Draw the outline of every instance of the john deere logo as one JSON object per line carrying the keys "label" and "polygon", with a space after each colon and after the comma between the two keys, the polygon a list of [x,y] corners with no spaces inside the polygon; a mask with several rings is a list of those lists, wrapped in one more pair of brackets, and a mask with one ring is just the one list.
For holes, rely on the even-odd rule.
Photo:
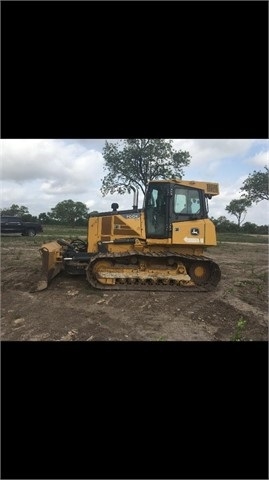
{"label": "john deere logo", "polygon": [[199,229],[197,228],[192,228],[191,231],[191,235],[199,235]]}

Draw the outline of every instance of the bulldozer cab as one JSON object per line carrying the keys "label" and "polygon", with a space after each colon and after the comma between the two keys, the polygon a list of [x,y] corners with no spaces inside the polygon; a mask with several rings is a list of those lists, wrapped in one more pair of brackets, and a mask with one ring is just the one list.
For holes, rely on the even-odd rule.
{"label": "bulldozer cab", "polygon": [[147,238],[167,238],[171,237],[172,227],[172,223],[175,222],[207,218],[207,204],[203,190],[198,188],[191,187],[184,185],[170,183],[162,181],[150,183],[146,193],[144,206],[146,225],[146,234]]}

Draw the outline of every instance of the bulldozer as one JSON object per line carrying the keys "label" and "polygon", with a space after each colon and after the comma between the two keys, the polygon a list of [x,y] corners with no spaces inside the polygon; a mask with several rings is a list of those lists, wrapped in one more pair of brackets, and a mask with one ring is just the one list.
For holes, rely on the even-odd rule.
{"label": "bulldozer", "polygon": [[215,225],[208,217],[208,200],[219,193],[219,184],[192,180],[188,181],[176,178],[161,180],[153,180],[149,182],[144,199],[143,208],[138,209],[138,190],[134,189],[133,206],[131,210],[118,210],[119,206],[116,202],[111,205],[112,211],[88,215],[87,241],[78,238],[69,242],[62,239],[43,244],[40,250],[42,261],[42,274],[36,290],[44,290],[56,275],[64,271],[72,275],[85,275],[87,280],[92,287],[103,290],[206,291],[214,289],[220,281],[221,275],[220,268],[212,259],[204,254],[207,248],[217,245]]}

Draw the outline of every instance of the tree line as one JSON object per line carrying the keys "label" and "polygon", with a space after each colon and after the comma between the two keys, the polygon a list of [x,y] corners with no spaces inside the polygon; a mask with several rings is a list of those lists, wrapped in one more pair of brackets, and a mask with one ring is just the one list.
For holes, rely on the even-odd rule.
{"label": "tree line", "polygon": [[17,216],[23,219],[23,221],[40,222],[45,225],[48,224],[52,225],[54,224],[69,225],[73,227],[87,225],[87,221],[90,214],[99,213],[95,211],[90,212],[87,206],[82,202],[76,202],[70,199],[60,202],[48,212],[43,212],[36,216],[31,215],[29,211],[28,207],[14,204],[7,208],[1,209],[1,215]]}
{"label": "tree line", "polygon": [[254,223],[248,222],[243,223],[242,225],[238,225],[238,224],[229,220],[225,216],[221,216],[216,219],[212,216],[211,219],[215,225],[217,233],[234,233],[239,232],[237,233],[256,234],[268,234],[268,225],[258,225]]}
{"label": "tree line", "polygon": [[[125,139],[114,143],[106,141],[103,151],[103,157],[105,162],[104,169],[107,173],[102,180],[101,192],[103,196],[116,193],[121,194],[137,189],[144,194],[150,181],[154,179],[162,179],[176,177],[181,178],[184,174],[184,168],[190,164],[191,158],[189,152],[173,149],[173,140],[161,139]],[[268,186],[269,169],[265,166],[265,171],[255,171],[248,175],[240,190],[242,196],[238,199],[234,199],[224,208],[229,214],[236,217],[237,223],[231,222],[223,216],[213,220],[219,231],[236,231],[241,230],[247,233],[257,233],[257,230],[267,230],[268,226],[261,226],[248,222],[243,223],[247,213],[247,209],[254,203],[269,199]],[[9,208],[1,210],[1,215],[13,215],[20,216],[26,221],[40,221],[44,224],[86,225],[89,215],[97,211],[90,212],[86,204],[69,199],[60,202],[48,212],[43,212],[37,217],[31,215],[27,207],[12,204]]]}

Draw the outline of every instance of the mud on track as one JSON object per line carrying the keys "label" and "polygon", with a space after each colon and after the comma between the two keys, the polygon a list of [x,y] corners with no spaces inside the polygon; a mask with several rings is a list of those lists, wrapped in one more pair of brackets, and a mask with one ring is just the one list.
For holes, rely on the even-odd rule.
{"label": "mud on track", "polygon": [[222,274],[222,279],[216,291],[208,293],[198,292],[175,293],[159,292],[101,292],[91,288],[84,277],[69,276],[64,272],[54,279],[47,290],[31,294],[31,286],[38,280],[41,267],[41,260],[38,250],[40,243],[37,237],[33,239],[26,237],[10,236],[2,239],[1,252],[1,309],[2,313],[1,328],[1,340],[66,341],[101,341],[105,340],[118,341],[165,340],[188,341],[219,341],[242,340],[251,341],[268,339],[268,246],[261,244],[221,244],[217,247],[208,249],[206,254],[219,264]]}

